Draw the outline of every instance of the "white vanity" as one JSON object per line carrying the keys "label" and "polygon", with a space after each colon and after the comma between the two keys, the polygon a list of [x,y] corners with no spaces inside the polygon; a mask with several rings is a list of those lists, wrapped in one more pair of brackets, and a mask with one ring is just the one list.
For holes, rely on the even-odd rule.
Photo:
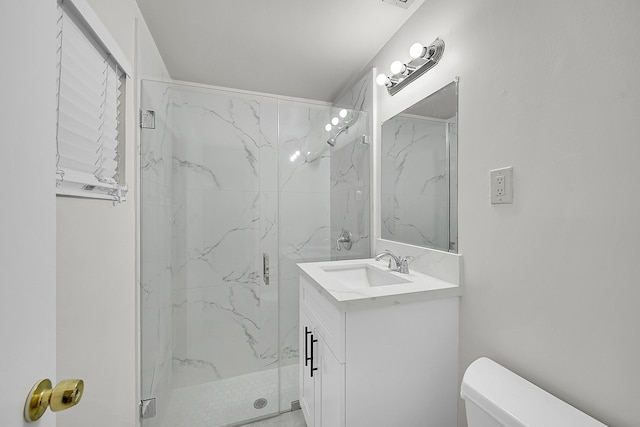
{"label": "white vanity", "polygon": [[363,427],[416,426],[455,427],[457,423],[458,307],[461,290],[459,285],[416,272],[405,274],[390,271],[385,262],[367,259],[300,264],[300,402],[308,427]]}

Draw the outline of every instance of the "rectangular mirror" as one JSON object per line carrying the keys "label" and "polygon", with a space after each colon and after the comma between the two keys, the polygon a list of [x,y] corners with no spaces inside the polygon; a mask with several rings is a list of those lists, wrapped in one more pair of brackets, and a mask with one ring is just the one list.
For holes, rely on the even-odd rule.
{"label": "rectangular mirror", "polygon": [[383,239],[419,246],[457,253],[457,154],[458,84],[456,80],[383,123],[381,137],[381,235]]}

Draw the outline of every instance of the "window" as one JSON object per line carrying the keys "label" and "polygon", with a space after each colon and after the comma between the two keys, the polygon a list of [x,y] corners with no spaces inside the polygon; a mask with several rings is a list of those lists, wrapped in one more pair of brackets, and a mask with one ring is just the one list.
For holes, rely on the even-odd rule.
{"label": "window", "polygon": [[[58,40],[58,106],[56,176],[57,195],[62,195],[105,199],[122,202],[127,190],[124,180],[124,93],[126,74],[121,61],[117,60],[112,51],[121,54],[100,22],[84,0],[67,0],[59,3]],[[100,37],[100,31],[105,35]]]}

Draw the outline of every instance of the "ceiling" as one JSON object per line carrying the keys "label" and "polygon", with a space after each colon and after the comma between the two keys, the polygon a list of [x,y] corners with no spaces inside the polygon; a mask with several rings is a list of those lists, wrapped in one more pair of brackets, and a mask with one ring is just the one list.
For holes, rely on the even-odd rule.
{"label": "ceiling", "polygon": [[363,69],[424,0],[415,0],[408,10],[377,0],[136,0],[139,6],[166,65],[173,79],[266,93],[325,101],[332,101]]}

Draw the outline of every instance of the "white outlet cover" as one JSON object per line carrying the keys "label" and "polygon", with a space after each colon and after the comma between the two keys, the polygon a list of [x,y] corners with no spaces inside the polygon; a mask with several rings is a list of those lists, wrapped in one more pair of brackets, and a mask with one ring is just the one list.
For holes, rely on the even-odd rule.
{"label": "white outlet cover", "polygon": [[490,180],[491,204],[509,204],[513,203],[513,167],[506,167],[504,168],[490,170]]}

